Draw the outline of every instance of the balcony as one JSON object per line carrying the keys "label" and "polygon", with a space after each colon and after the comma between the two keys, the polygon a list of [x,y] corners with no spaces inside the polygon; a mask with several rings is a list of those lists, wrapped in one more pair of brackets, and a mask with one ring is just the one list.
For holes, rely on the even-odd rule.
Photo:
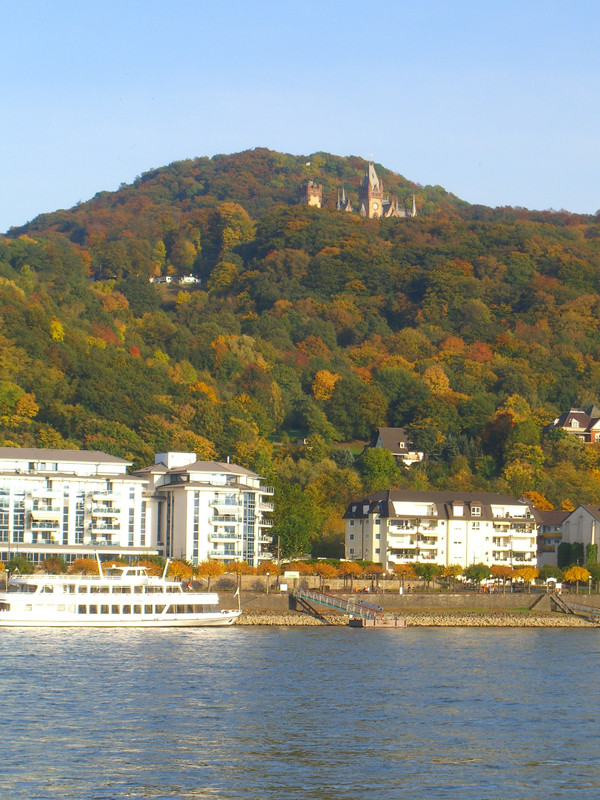
{"label": "balcony", "polygon": [[242,554],[241,550],[234,552],[225,552],[221,550],[211,549],[208,553],[210,558],[218,559],[237,560],[242,558]]}
{"label": "balcony", "polygon": [[272,527],[273,525],[273,520],[271,519],[262,519],[258,520],[258,525],[261,527]]}
{"label": "balcony", "polygon": [[120,533],[121,529],[119,525],[108,525],[100,523],[96,523],[92,522],[90,529],[93,535],[97,533],[103,534]]}
{"label": "balcony", "polygon": [[210,522],[213,524],[220,523],[230,524],[234,524],[242,521],[242,517],[235,515],[216,515],[210,518]]}
{"label": "balcony", "polygon": [[32,527],[34,522],[49,521],[58,523],[61,519],[62,513],[60,508],[45,507],[43,508],[34,509],[31,511]]}
{"label": "balcony", "polygon": [[262,544],[271,545],[273,541],[273,537],[271,536],[262,536],[262,535],[258,537],[258,543],[262,545]]}
{"label": "balcony", "polygon": [[261,500],[258,505],[260,510],[268,512],[272,512],[274,509],[274,504],[270,502],[264,502]]}
{"label": "balcony", "polygon": [[235,533],[230,533],[222,531],[216,531],[208,534],[208,540],[211,542],[233,542],[242,540],[241,534]]}
{"label": "balcony", "polygon": [[274,487],[270,486],[260,486],[260,493],[264,495],[267,495],[272,496],[274,493]]}
{"label": "balcony", "polygon": [[91,512],[92,516],[120,516],[121,510],[117,508],[110,506],[102,506],[98,505],[92,507]]}
{"label": "balcony", "polygon": [[258,560],[261,561],[273,561],[275,557],[273,553],[265,550],[258,553]]}

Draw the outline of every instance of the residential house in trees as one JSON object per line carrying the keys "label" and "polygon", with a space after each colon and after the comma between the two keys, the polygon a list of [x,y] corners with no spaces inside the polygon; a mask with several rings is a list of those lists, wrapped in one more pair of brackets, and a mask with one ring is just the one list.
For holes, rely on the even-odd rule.
{"label": "residential house in trees", "polygon": [[268,533],[272,525],[270,513],[273,509],[271,499],[274,489],[262,485],[260,476],[240,466],[227,463],[198,461],[194,453],[169,452],[156,455],[154,465],[135,471],[135,476],[145,479],[148,483],[144,496],[147,507],[147,522],[154,534],[155,546],[161,555],[189,561],[194,564],[207,559],[216,559],[225,564],[245,559],[252,567],[273,557],[271,550],[272,537]]}
{"label": "residential house in trees", "polygon": [[394,457],[398,461],[402,461],[407,467],[419,462],[423,459],[424,453],[413,449],[404,428],[382,427],[378,427],[374,433],[370,442],[365,449],[375,447],[379,447],[388,450]]}
{"label": "residential house in trees", "polygon": [[489,565],[536,566],[537,525],[530,502],[498,494],[458,492],[394,490],[385,490],[351,502],[345,511],[345,555],[348,560],[370,560],[392,570],[397,563],[431,562],[442,565],[458,564],[464,567],[479,562]]}
{"label": "residential house in trees", "polygon": [[600,409],[593,404],[585,409],[572,408],[567,412],[565,412],[544,428],[544,432],[548,432],[552,430],[559,429],[576,436],[586,443],[593,443],[600,442]]}

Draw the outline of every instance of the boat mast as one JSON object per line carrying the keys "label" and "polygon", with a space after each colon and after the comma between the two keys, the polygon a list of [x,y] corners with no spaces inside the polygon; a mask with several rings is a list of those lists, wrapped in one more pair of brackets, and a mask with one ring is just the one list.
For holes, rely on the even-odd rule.
{"label": "boat mast", "polygon": [[103,573],[101,561],[99,555],[99,554],[96,550],[96,557],[98,565],[99,572],[99,576],[102,580],[103,576]]}

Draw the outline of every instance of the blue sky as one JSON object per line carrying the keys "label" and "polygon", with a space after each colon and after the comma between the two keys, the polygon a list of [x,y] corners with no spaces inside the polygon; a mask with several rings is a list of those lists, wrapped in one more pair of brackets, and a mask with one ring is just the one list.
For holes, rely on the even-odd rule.
{"label": "blue sky", "polygon": [[469,202],[594,213],[600,208],[600,51],[598,40],[600,5],[596,0],[544,1],[486,0],[394,0],[378,3],[305,0],[301,3],[183,0],[105,0],[93,4],[87,0],[23,0],[12,4],[4,1],[0,69],[3,113],[0,128],[0,231],[25,223],[40,213],[69,207],[103,190],[113,190],[145,171],[181,159],[264,147],[305,156],[318,150],[370,158],[420,184],[440,184]]}

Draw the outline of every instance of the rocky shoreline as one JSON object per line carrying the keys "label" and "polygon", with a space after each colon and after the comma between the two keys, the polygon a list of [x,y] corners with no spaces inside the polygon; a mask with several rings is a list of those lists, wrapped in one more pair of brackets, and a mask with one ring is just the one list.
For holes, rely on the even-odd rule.
{"label": "rocky shoreline", "polygon": [[[591,628],[600,627],[600,623],[578,616],[553,612],[539,613],[524,612],[520,613],[496,611],[495,613],[453,610],[433,610],[425,612],[407,612],[397,615],[399,620],[405,618],[407,627],[586,627]],[[244,612],[235,624],[250,626],[348,626],[348,618],[344,613],[325,613],[320,620],[305,613],[279,610],[253,610]],[[386,618],[393,619],[394,615],[386,614]]]}

